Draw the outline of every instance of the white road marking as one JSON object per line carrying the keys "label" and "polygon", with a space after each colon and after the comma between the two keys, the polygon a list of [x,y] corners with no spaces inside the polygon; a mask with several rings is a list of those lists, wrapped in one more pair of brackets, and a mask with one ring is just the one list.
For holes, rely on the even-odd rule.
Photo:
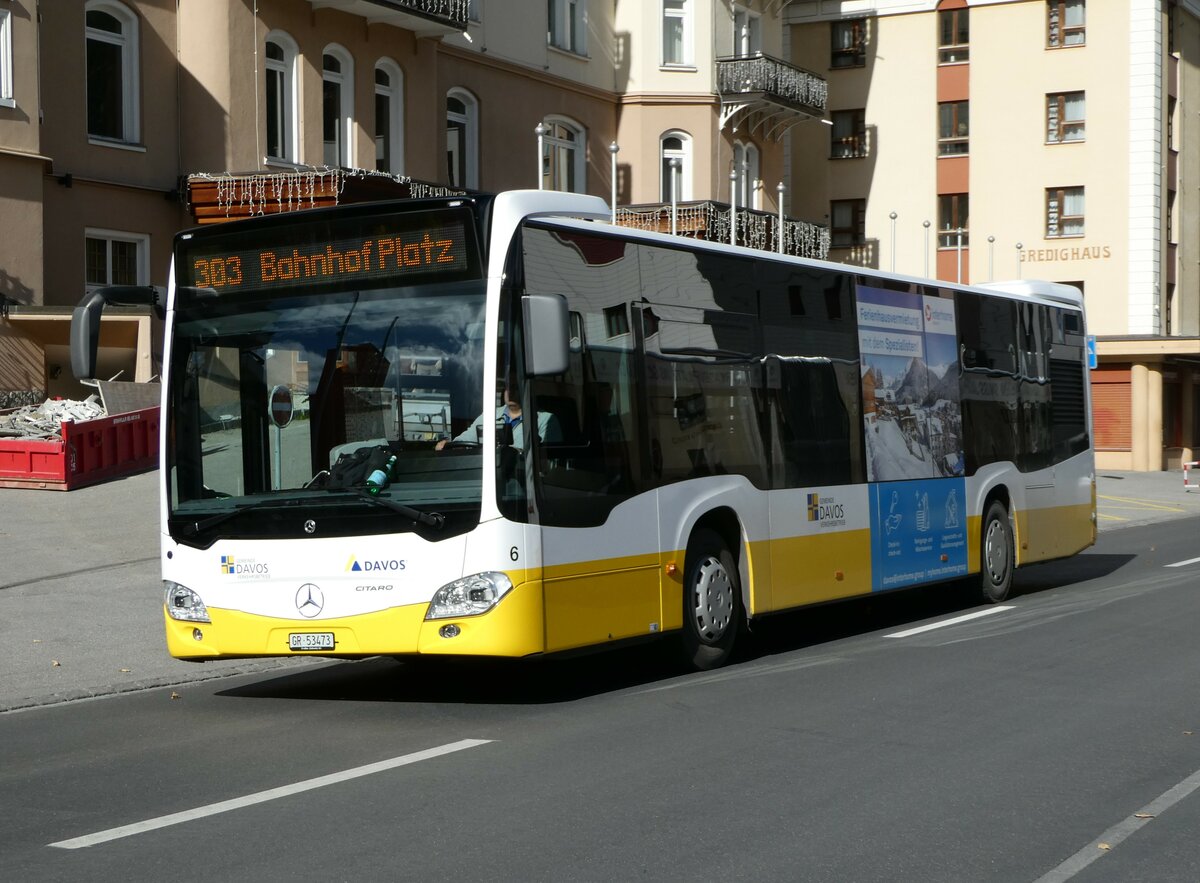
{"label": "white road marking", "polygon": [[460,741],[272,789],[132,824],[49,844],[52,848],[75,849],[92,846],[118,839],[230,811],[365,776],[489,743],[492,740],[466,739]]}
{"label": "white road marking", "polygon": [[997,605],[989,608],[930,624],[886,635],[885,638],[902,638],[945,627],[987,616],[1013,609],[1014,605]]}
{"label": "white road marking", "polygon": [[1101,834],[1098,838],[1036,881],[1036,883],[1061,883],[1073,877],[1097,859],[1109,852],[1124,840],[1200,787],[1200,769],[1161,795],[1154,801]]}
{"label": "white road marking", "polygon": [[1163,566],[1172,568],[1181,567],[1200,562],[1200,557],[1194,558],[1165,565]]}

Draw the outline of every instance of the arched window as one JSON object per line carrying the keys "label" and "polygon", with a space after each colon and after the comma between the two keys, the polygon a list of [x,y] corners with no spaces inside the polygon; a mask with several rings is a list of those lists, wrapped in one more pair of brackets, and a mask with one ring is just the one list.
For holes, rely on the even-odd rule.
{"label": "arched window", "polygon": [[284,32],[270,31],[266,38],[264,53],[265,61],[266,160],[293,163],[298,162],[297,111],[295,80],[295,72],[298,53],[295,41]]}
{"label": "arched window", "polygon": [[330,167],[349,167],[353,165],[353,86],[354,80],[353,59],[346,50],[335,44],[331,44],[323,50],[322,62],[323,162]]}
{"label": "arched window", "polygon": [[470,92],[460,88],[453,88],[447,92],[446,107],[447,181],[453,187],[475,189],[479,187],[478,174],[478,102]]}
{"label": "arched window", "polygon": [[374,123],[375,163],[376,170],[396,174],[402,174],[404,165],[403,121],[404,107],[404,83],[403,72],[394,61],[385,58],[376,63],[374,75],[375,117]]}
{"label": "arched window", "polygon": [[[661,198],[664,203],[669,203],[672,198],[672,183],[674,180],[675,198],[679,201],[692,200],[692,140],[689,134],[679,131],[672,131],[663,134],[660,139],[661,171]],[[673,160],[678,160],[672,176]]]}
{"label": "arched window", "polygon": [[85,8],[87,126],[89,137],[125,142],[138,142],[140,135],[139,69],[138,50],[139,44],[138,21],[136,15],[123,5],[112,0],[89,0]]}
{"label": "arched window", "polygon": [[737,173],[736,182],[736,204],[741,208],[761,209],[761,185],[760,152],[755,144],[734,142],[734,168]]}
{"label": "arched window", "polygon": [[581,125],[567,118],[559,117],[549,117],[543,122],[547,130],[543,138],[543,185],[544,189],[585,193],[585,175],[586,131]]}

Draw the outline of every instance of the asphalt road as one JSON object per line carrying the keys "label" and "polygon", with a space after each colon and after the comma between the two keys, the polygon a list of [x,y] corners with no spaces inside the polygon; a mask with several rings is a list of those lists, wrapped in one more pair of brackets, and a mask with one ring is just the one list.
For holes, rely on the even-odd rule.
{"label": "asphalt road", "polygon": [[682,673],[660,647],[547,664],[407,666],[385,659],[267,671],[0,713],[0,874],[11,881],[152,879],[517,880],[704,879],[878,881],[1200,880],[1194,836],[1200,815],[1200,708],[1195,674],[1200,670],[1200,520],[1184,512],[1150,524],[1103,531],[1097,547],[1080,556],[1020,572],[1016,597],[1004,606],[979,608],[953,587],[897,594],[774,618],[759,629],[753,654],[710,675]]}

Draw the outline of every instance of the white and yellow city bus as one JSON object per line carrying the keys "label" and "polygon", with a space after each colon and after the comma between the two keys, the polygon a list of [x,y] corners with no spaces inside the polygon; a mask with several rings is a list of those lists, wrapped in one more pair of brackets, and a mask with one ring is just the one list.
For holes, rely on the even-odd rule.
{"label": "white and yellow city bus", "polygon": [[527,658],[673,633],[697,668],[725,663],[741,628],[755,618],[812,604],[936,582],[968,579],[988,602],[1005,598],[1016,566],[1074,554],[1095,541],[1095,491],[1081,295],[1073,288],[1043,282],[972,288],[610,226],[608,207],[598,198],[550,192],[513,192],[487,197],[363,204],[234,222],[179,234],[166,306],[162,491],[162,564],[167,648],[181,660],[276,656],[455,655]]}

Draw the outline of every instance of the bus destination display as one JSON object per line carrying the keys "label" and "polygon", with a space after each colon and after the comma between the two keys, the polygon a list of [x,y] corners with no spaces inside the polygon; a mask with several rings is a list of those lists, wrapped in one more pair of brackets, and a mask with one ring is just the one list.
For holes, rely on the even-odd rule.
{"label": "bus destination display", "polygon": [[418,229],[364,236],[360,235],[300,245],[272,245],[259,248],[234,247],[215,251],[200,243],[181,256],[180,266],[183,284],[202,289],[213,289],[226,292],[255,291],[282,286],[344,284],[373,286],[403,276],[465,272],[471,266],[464,227],[461,223],[442,224]]}

